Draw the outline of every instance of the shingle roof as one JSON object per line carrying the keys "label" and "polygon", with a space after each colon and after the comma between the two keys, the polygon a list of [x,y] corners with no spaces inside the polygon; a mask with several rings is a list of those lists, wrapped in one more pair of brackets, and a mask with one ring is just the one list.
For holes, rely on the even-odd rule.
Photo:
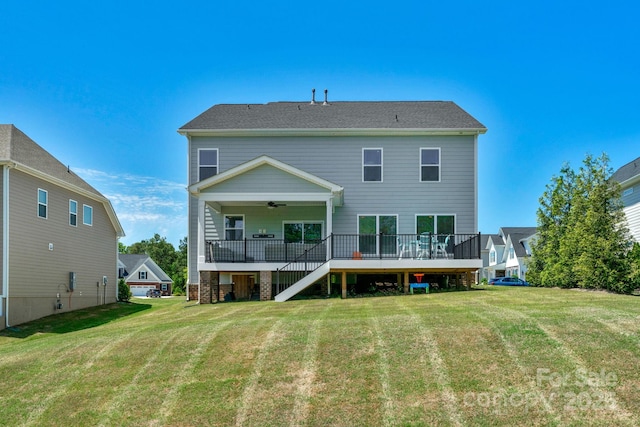
{"label": "shingle roof", "polygon": [[526,250],[524,246],[521,242],[521,240],[533,236],[537,231],[537,227],[502,227],[501,231],[505,237],[505,241],[508,235],[509,236],[514,247],[515,252],[517,257],[523,257],[527,256]]}
{"label": "shingle roof", "polygon": [[620,168],[612,175],[612,179],[618,181],[616,182],[622,183],[636,176],[640,175],[640,157],[639,157],[625,165]]}
{"label": "shingle roof", "polygon": [[45,150],[12,124],[0,124],[0,162],[7,161],[18,163],[38,171],[52,177],[94,194],[96,197],[105,198],[102,194],[83,180],[66,166]]}
{"label": "shingle roof", "polygon": [[223,104],[215,105],[181,127],[178,131],[207,130],[294,129],[410,129],[437,130],[465,130],[485,133],[487,128],[452,101],[392,101],[370,102],[334,102],[324,105],[320,102],[313,104],[302,102],[275,102],[264,104]]}
{"label": "shingle roof", "polygon": [[119,254],[118,258],[125,266],[127,272],[130,273],[135,271],[144,264],[161,282],[172,282],[172,279],[151,259],[149,255],[143,254]]}
{"label": "shingle roof", "polygon": [[48,182],[67,187],[78,193],[83,193],[89,197],[103,204],[118,236],[125,236],[124,231],[109,200],[97,190],[82,179],[12,124],[0,124],[0,163],[12,163],[15,167],[34,175]]}

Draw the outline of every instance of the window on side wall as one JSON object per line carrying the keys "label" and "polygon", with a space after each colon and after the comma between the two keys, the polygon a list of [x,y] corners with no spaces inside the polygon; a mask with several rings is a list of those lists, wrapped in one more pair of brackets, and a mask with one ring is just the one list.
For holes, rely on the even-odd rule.
{"label": "window on side wall", "polygon": [[47,191],[42,189],[38,189],[38,217],[46,219],[47,218],[48,210],[48,193]]}
{"label": "window on side wall", "polygon": [[380,148],[367,148],[363,149],[362,162],[363,171],[362,172],[363,182],[382,182],[383,178],[382,170],[383,164],[383,150]]}
{"label": "window on side wall", "polygon": [[440,148],[420,148],[420,182],[440,182]]}
{"label": "window on side wall", "polygon": [[201,181],[210,177],[218,174],[219,164],[218,153],[218,149],[199,149],[198,152],[199,180]]}
{"label": "window on side wall", "polygon": [[225,215],[224,219],[225,229],[225,240],[244,240],[244,215]]}
{"label": "window on side wall", "polygon": [[78,205],[76,201],[74,200],[69,200],[69,225],[72,226],[76,227],[77,225],[77,213]]}
{"label": "window on side wall", "polygon": [[85,225],[92,226],[93,224],[93,210],[91,206],[87,205],[83,205],[83,224]]}
{"label": "window on side wall", "polygon": [[161,286],[162,291],[167,291],[168,289],[168,285],[164,283]]}

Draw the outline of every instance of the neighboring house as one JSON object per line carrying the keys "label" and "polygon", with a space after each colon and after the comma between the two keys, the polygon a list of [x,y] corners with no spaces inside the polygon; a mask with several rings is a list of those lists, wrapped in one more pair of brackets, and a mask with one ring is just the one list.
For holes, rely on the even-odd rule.
{"label": "neighboring house", "polygon": [[481,268],[481,244],[477,226],[477,169],[478,135],[486,132],[486,128],[453,102],[326,102],[321,102],[277,102],[264,104],[216,105],[177,130],[188,139],[189,218],[188,245],[189,298],[207,303],[221,298],[232,290],[239,299],[259,294],[260,300],[284,301],[318,281],[324,293],[339,288],[343,295],[363,281],[376,282],[384,273],[389,282],[401,284],[406,292],[410,282],[446,275],[472,282],[472,274]]}
{"label": "neighboring house", "polygon": [[0,257],[2,272],[0,276],[1,283],[0,306],[1,328],[19,324],[52,314],[117,301],[117,262],[118,240],[124,233],[109,200],[57,160],[13,125],[0,125],[0,163],[2,167],[0,199],[2,218]]}
{"label": "neighboring house", "polygon": [[481,256],[483,268],[478,271],[477,283],[479,283],[484,279],[488,280],[493,277],[490,274],[490,270],[486,269],[489,265],[491,249],[493,246],[488,245],[489,239],[492,239],[494,242],[499,241],[500,237],[496,234],[481,234]]}
{"label": "neighboring house", "polygon": [[148,290],[155,289],[161,290],[163,296],[170,296],[172,292],[172,287],[173,281],[147,254],[119,254],[119,277],[124,279],[126,284],[129,286],[133,296],[145,296]]}
{"label": "neighboring house", "polygon": [[531,255],[531,242],[536,233],[536,227],[504,227],[500,229],[498,234],[489,236],[485,247],[488,251],[489,257],[488,262],[483,269],[482,277],[489,279],[496,277],[516,277],[526,280],[527,262]]}
{"label": "neighboring house", "polygon": [[622,192],[622,200],[630,234],[635,242],[640,242],[640,157],[620,168],[611,177],[620,183]]}

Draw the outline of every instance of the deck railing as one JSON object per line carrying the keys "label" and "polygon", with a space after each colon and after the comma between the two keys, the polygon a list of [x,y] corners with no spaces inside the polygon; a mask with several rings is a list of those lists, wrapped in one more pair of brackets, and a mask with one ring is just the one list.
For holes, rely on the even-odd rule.
{"label": "deck railing", "polygon": [[298,243],[288,242],[283,239],[247,239],[234,241],[222,240],[206,240],[205,245],[205,262],[231,262],[244,263],[267,262],[281,262],[288,263],[300,259],[303,255],[308,262],[323,263],[331,259],[413,259],[422,260],[445,259],[481,259],[481,234],[436,234],[424,233],[419,235],[413,234],[332,234],[320,242]]}

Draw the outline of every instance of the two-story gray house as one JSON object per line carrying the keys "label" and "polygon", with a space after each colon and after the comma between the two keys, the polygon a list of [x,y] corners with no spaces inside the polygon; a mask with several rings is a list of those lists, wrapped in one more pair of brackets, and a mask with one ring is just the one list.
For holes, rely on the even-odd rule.
{"label": "two-story gray house", "polygon": [[46,151],[13,125],[0,125],[0,210],[2,217],[0,232],[0,268],[0,329],[29,321],[48,315],[117,301],[117,264],[118,240],[124,233],[109,200]]}
{"label": "two-story gray house", "polygon": [[407,291],[409,284],[429,279],[430,275],[451,275],[471,281],[471,274],[482,267],[480,238],[477,225],[478,135],[487,132],[485,127],[453,102],[330,102],[326,101],[287,102],[215,105],[177,130],[188,139],[189,220],[188,245],[189,298],[205,303],[221,299],[232,290],[237,298],[254,296],[264,300],[284,301],[318,281],[323,284],[323,292],[340,289],[343,296],[363,278],[383,275]]}
{"label": "two-story gray house", "polygon": [[634,241],[640,243],[640,157],[639,157],[618,169],[611,177],[620,183],[622,192],[621,196],[624,208],[624,211],[631,236]]}

